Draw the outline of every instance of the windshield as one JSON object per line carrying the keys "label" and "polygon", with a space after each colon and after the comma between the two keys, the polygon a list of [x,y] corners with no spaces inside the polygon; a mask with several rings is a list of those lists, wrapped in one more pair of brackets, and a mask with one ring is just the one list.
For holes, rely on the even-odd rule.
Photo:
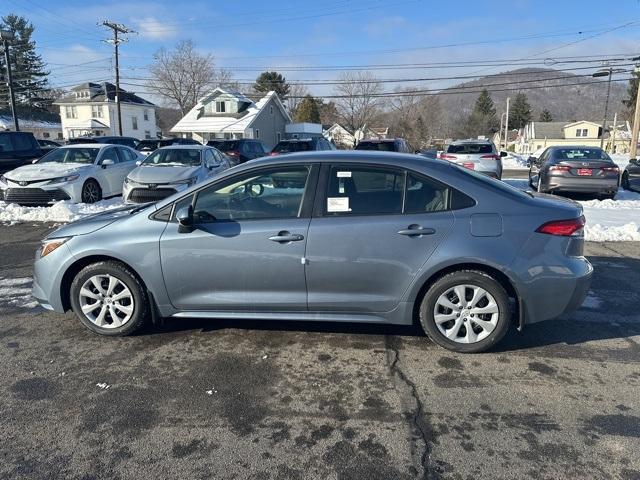
{"label": "windshield", "polygon": [[570,160],[574,160],[578,161],[582,160],[591,159],[611,161],[610,157],[602,150],[598,148],[558,148],[553,151],[553,159],[559,161]]}
{"label": "windshield", "polygon": [[72,163],[93,164],[97,158],[100,148],[69,148],[61,147],[51,151],[39,159],[37,163]]}
{"label": "windshield", "polygon": [[312,142],[293,142],[287,141],[285,142],[281,142],[276,145],[272,151],[272,152],[283,153],[295,152],[306,151],[312,150]]}
{"label": "windshield", "polygon": [[157,150],[143,161],[142,165],[149,166],[199,166],[201,163],[201,150],[197,149],[184,149],[173,148],[167,149]]}
{"label": "windshield", "polygon": [[234,150],[239,150],[239,141],[214,141],[216,140],[207,142],[207,146],[212,146],[223,152],[226,152]]}
{"label": "windshield", "polygon": [[386,151],[395,151],[394,142],[361,142],[356,146],[356,150],[365,150]]}
{"label": "windshield", "polygon": [[493,148],[491,144],[481,143],[465,143],[463,144],[455,144],[449,145],[447,149],[447,153],[462,154],[486,154],[493,153]]}

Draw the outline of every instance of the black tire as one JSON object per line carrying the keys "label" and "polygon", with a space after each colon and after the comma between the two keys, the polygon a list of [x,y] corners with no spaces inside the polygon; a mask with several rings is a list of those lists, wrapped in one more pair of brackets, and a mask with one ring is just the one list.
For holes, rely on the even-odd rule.
{"label": "black tire", "polygon": [[622,188],[626,190],[630,190],[629,176],[628,172],[624,172],[622,176],[621,184]]}
{"label": "black tire", "polygon": [[[484,272],[472,270],[461,270],[444,275],[433,284],[423,297],[420,307],[419,315],[421,326],[429,338],[439,345],[449,350],[462,353],[476,353],[485,351],[495,345],[505,336],[511,325],[511,311],[509,297],[506,291],[498,281]],[[449,339],[439,330],[434,318],[434,309],[440,296],[457,285],[471,285],[480,287],[493,296],[498,307],[498,318],[494,329],[484,338],[474,343],[460,343]],[[466,324],[459,329],[467,328]]]}
{"label": "black tire", "polygon": [[81,197],[82,202],[88,204],[97,202],[102,200],[102,192],[100,186],[97,181],[90,179],[84,183],[82,188]]}
{"label": "black tire", "polygon": [[[123,336],[130,335],[139,330],[147,323],[151,315],[149,300],[144,286],[134,273],[121,263],[114,261],[102,261],[87,266],[78,273],[71,284],[70,293],[71,307],[83,325],[95,333],[106,336]],[[126,285],[133,297],[133,312],[129,320],[118,327],[107,328],[96,325],[82,312],[80,301],[80,291],[85,282],[95,275],[110,275]]]}
{"label": "black tire", "polygon": [[528,178],[528,182],[529,186],[533,189],[537,189],[536,188],[532,180],[531,174],[531,170],[529,170]]}

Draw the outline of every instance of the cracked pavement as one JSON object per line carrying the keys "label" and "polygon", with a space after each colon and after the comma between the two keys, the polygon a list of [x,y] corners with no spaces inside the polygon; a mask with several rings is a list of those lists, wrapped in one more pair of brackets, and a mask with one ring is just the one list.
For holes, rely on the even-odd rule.
{"label": "cracked pavement", "polygon": [[[640,479],[640,294],[640,243],[587,244],[587,254],[596,267],[593,283],[586,307],[565,318],[526,327],[522,334],[513,329],[495,350],[481,355],[458,355],[435,346],[415,327],[318,323],[176,320],[133,337],[105,339],[86,331],[71,314],[60,315],[20,306],[21,297],[0,297],[0,478],[125,479],[129,478],[278,479],[538,479]],[[30,278],[33,253],[47,226],[26,224],[0,227],[0,280]]]}

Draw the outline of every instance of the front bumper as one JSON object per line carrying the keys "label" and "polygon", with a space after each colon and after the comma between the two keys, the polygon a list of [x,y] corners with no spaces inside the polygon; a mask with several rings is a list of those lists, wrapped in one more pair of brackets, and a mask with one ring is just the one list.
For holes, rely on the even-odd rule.
{"label": "front bumper", "polygon": [[0,200],[5,202],[28,206],[50,205],[63,200],[69,200],[75,202],[81,201],[81,195],[82,183],[77,180],[69,183],[47,185],[42,183],[39,185],[35,183],[25,187],[17,186],[13,181],[9,185],[3,184],[0,188]]}
{"label": "front bumper", "polygon": [[190,185],[182,184],[167,184],[157,185],[153,188],[151,188],[146,184],[135,183],[137,184],[128,183],[123,186],[123,198],[126,203],[143,203],[156,202],[164,199],[176,193],[187,189]]}
{"label": "front bumper", "polygon": [[65,308],[62,301],[61,294],[61,289],[63,274],[71,263],[73,262],[74,258],[66,242],[65,243],[45,257],[40,257],[40,248],[36,251],[35,256],[32,289],[32,296],[46,309],[61,313],[65,313]]}

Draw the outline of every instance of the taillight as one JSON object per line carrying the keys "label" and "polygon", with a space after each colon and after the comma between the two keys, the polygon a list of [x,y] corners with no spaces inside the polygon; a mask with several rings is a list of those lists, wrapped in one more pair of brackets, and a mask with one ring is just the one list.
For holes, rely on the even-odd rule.
{"label": "taillight", "polygon": [[279,155],[279,152],[271,152],[270,151],[269,156],[275,156]]}
{"label": "taillight", "polygon": [[479,158],[486,159],[492,159],[498,161],[496,160],[500,160],[500,156],[495,154],[486,154],[488,155],[483,155]]}
{"label": "taillight", "polygon": [[241,154],[237,151],[229,151],[225,153],[227,154],[227,155],[235,157],[240,155]]}
{"label": "taillight", "polygon": [[580,217],[568,220],[560,220],[548,222],[539,227],[535,232],[552,235],[561,236],[581,236],[583,233],[583,228],[586,222],[585,216]]}
{"label": "taillight", "polygon": [[475,169],[475,164],[472,162],[466,162],[462,164],[464,168],[470,169],[473,170]]}
{"label": "taillight", "polygon": [[450,160],[454,160],[458,158],[454,155],[453,155],[442,153],[440,156],[441,159]]}
{"label": "taillight", "polygon": [[571,167],[569,166],[563,166],[555,165],[557,166],[553,166],[549,167],[549,171],[556,171],[563,172],[567,172],[571,170]]}
{"label": "taillight", "polygon": [[607,172],[612,172],[619,173],[619,171],[620,171],[618,166],[614,166],[610,167],[605,167],[601,168],[602,171]]}

